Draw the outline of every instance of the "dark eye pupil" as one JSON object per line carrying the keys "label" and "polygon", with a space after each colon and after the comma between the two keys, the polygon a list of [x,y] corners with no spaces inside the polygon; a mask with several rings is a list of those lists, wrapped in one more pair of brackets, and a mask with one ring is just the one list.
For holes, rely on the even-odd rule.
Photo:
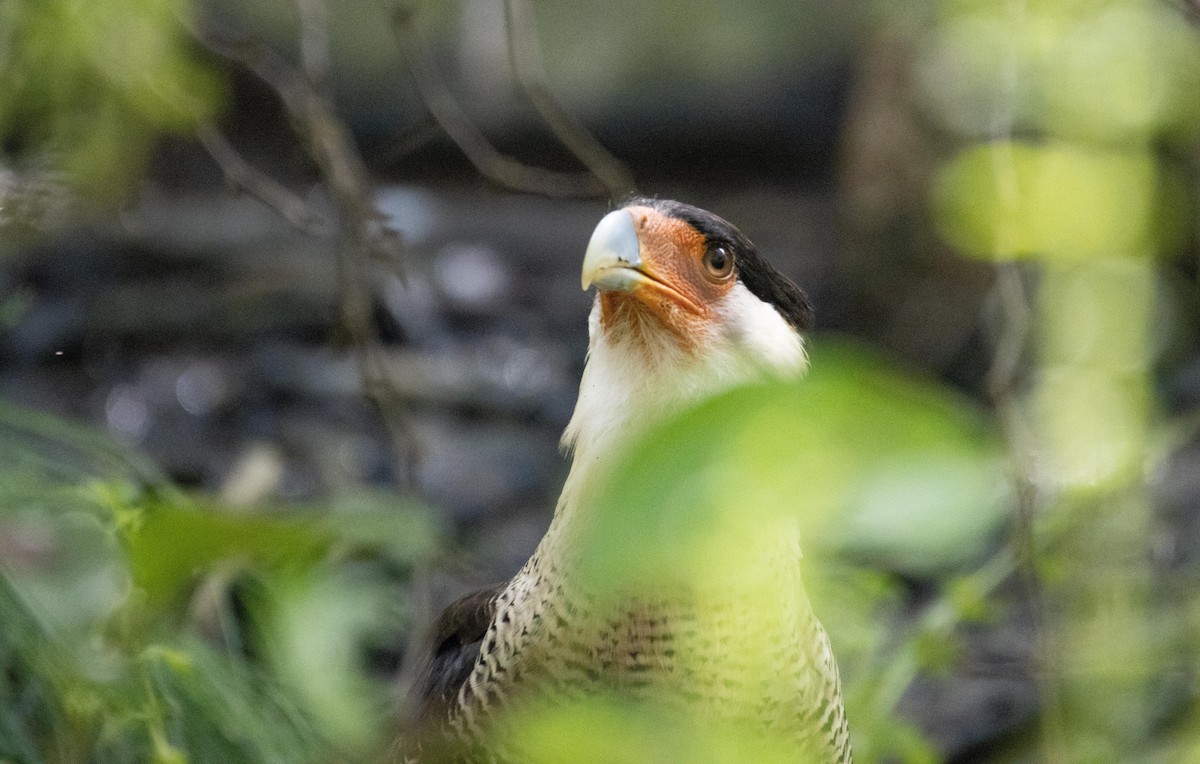
{"label": "dark eye pupil", "polygon": [[710,251],[709,258],[710,267],[715,271],[724,271],[728,263],[728,254],[724,248],[719,247]]}

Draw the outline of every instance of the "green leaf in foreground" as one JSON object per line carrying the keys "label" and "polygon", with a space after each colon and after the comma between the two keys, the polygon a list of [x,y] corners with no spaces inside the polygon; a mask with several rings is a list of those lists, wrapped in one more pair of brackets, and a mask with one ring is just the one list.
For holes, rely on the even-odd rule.
{"label": "green leaf in foreground", "polygon": [[619,459],[593,513],[583,570],[600,585],[624,588],[640,581],[728,574],[759,537],[751,530],[799,520],[806,536],[911,572],[929,573],[960,564],[981,552],[1005,518],[1007,492],[1000,449],[989,421],[974,404],[947,388],[909,375],[863,350],[843,345],[820,345],[813,353],[813,373],[796,383],[770,383],[740,388],[710,400],[655,428]]}
{"label": "green leaf in foreground", "polygon": [[499,746],[511,745],[528,764],[552,764],[558,762],[572,762],[576,764],[640,764],[646,762],[689,764],[771,764],[797,761],[798,753],[793,745],[781,739],[767,735],[756,727],[673,714],[656,702],[632,702],[627,698],[609,698],[601,696],[568,703],[531,708],[509,719],[499,737]]}
{"label": "green leaf in foreground", "polygon": [[0,402],[0,762],[273,762],[294,764],[371,759],[387,720],[386,685],[368,666],[367,649],[395,644],[412,614],[402,576],[437,546],[436,528],[420,504],[383,491],[348,493],[308,506],[233,508],[173,488],[143,457],[88,428]]}

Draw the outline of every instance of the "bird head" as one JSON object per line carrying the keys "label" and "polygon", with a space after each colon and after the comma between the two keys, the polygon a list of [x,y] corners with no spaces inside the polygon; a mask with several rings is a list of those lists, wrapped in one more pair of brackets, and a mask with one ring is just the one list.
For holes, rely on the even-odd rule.
{"label": "bird head", "polygon": [[764,260],[750,240],[733,225],[711,213],[681,202],[638,198],[605,216],[598,224],[587,247],[582,268],[582,288],[598,290],[589,323],[589,353],[575,413],[563,441],[578,452],[657,417],[738,384],[764,379],[800,376],[808,365],[802,332],[812,325],[812,309],[803,291]]}

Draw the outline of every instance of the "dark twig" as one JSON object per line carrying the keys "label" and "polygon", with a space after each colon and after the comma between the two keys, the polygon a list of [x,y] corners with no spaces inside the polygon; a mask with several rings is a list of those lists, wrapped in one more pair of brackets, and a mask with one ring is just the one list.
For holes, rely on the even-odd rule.
{"label": "dark twig", "polygon": [[1032,326],[1033,316],[1017,264],[1008,263],[998,266],[996,292],[1000,305],[1001,332],[987,378],[987,391],[999,418],[1009,452],[1016,502],[1011,538],[1017,580],[1032,620],[1036,667],[1034,673],[1043,705],[1041,717],[1042,731],[1050,758],[1055,760],[1063,749],[1063,710],[1062,690],[1054,669],[1055,654],[1050,631],[1051,617],[1047,610],[1046,598],[1038,565],[1038,544],[1035,525],[1040,500],[1033,460],[1035,438],[1016,398],[1017,375]]}
{"label": "dark twig", "polygon": [[263,202],[296,228],[311,235],[317,235],[327,231],[328,221],[301,198],[268,176],[260,172],[242,157],[214,125],[208,122],[201,122],[196,129],[196,136],[231,184]]}
{"label": "dark twig", "polygon": [[506,21],[509,55],[519,84],[546,124],[567,149],[583,163],[608,190],[611,198],[620,200],[635,190],[634,180],[627,167],[609,152],[576,117],[560,104],[548,86],[534,14],[526,0],[505,0]]}
{"label": "dark twig", "polygon": [[440,74],[433,65],[415,25],[416,12],[409,0],[391,0],[392,26],[424,104],[435,120],[481,174],[499,184],[516,190],[553,196],[595,196],[605,194],[608,187],[591,173],[565,173],[529,166],[497,150],[461,107]]}
{"label": "dark twig", "polygon": [[352,240],[364,245],[372,255],[388,261],[397,260],[401,253],[399,237],[385,223],[376,206],[368,172],[355,147],[349,131],[333,111],[331,104],[302,75],[266,45],[252,40],[231,41],[203,34],[199,40],[215,53],[248,69],[273,89],[280,98],[297,132],[305,141],[308,151],[331,193],[343,225]]}
{"label": "dark twig", "polygon": [[323,0],[295,0],[300,19],[300,38],[305,77],[294,83],[296,91],[290,103],[285,96],[285,104],[309,146],[309,151],[330,188],[349,235],[338,251],[342,323],[354,352],[365,395],[375,405],[401,458],[403,483],[414,486],[419,447],[402,414],[406,407],[381,361],[372,310],[369,264],[363,254],[373,254],[393,261],[400,253],[400,239],[384,222],[378,210],[368,172],[348,130],[334,112],[328,94],[330,53],[327,10]]}
{"label": "dark twig", "polygon": [[[400,237],[386,223],[376,204],[369,174],[347,127],[336,115],[328,97],[308,77],[328,80],[328,30],[311,28],[328,22],[321,0],[296,0],[301,23],[301,41],[305,71],[298,71],[262,42],[196,34],[197,39],[212,51],[254,73],[277,94],[330,192],[345,239],[338,249],[338,267],[341,302],[341,322],[354,351],[366,397],[374,404],[391,434],[393,445],[403,467],[401,476],[411,487],[419,449],[401,414],[404,404],[379,360],[370,297],[369,259],[375,259],[391,264],[398,262],[402,253]],[[240,172],[248,166],[229,146],[229,153],[216,141],[219,163],[234,170],[232,181],[255,176]],[[257,182],[250,184],[258,191],[271,186]]]}

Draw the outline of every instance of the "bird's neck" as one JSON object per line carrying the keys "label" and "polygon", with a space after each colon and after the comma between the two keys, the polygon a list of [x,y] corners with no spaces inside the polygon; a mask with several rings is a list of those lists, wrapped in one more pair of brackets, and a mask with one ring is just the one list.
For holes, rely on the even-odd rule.
{"label": "bird's neck", "polygon": [[[555,544],[570,537],[577,520],[590,504],[589,498],[608,477],[618,457],[650,428],[683,409],[740,384],[771,378],[793,378],[802,374],[808,364],[802,340],[790,330],[764,330],[753,336],[730,337],[708,336],[691,345],[678,342],[674,336],[649,323],[640,323],[637,311],[625,311],[622,323],[602,314],[602,301],[597,299],[589,318],[589,350],[574,413],[563,435],[562,446],[572,453],[572,465],[544,543]],[[766,343],[767,349],[753,347],[755,342]]]}
{"label": "bird's neck", "polygon": [[572,465],[556,515],[583,500],[583,495],[608,474],[614,460],[653,425],[718,389],[711,376],[707,379],[697,360],[664,332],[647,333],[634,337],[613,328],[603,329],[600,325],[600,306],[598,301],[591,315],[588,357],[582,377],[575,410],[562,438],[562,446],[572,454]]}
{"label": "bird's neck", "polygon": [[574,467],[592,469],[623,448],[652,426],[687,406],[735,385],[756,378],[761,370],[736,353],[709,345],[704,352],[697,352],[696,343],[683,343],[636,310],[624,311],[616,322],[613,316],[602,316],[602,302],[598,298],[589,317],[589,350],[574,413],[563,435],[562,446],[574,454]]}

